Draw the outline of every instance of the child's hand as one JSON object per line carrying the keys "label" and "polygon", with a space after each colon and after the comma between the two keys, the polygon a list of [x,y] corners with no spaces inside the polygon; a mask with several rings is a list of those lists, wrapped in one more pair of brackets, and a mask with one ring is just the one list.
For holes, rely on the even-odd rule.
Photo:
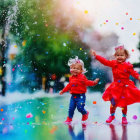
{"label": "child's hand", "polygon": [[97,77],[94,81],[96,85],[98,83],[100,79],[98,78]]}
{"label": "child's hand", "polygon": [[61,95],[64,93],[61,91],[58,93]]}
{"label": "child's hand", "polygon": [[92,56],[96,56],[96,54],[95,50],[91,49],[90,52],[90,53]]}

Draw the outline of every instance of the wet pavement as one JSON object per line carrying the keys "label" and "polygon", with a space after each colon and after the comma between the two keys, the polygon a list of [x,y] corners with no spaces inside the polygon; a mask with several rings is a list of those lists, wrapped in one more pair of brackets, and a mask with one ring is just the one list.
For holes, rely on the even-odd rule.
{"label": "wet pavement", "polygon": [[122,115],[121,112],[121,108],[118,108],[116,112],[116,119],[110,124],[106,124],[105,121],[109,114],[109,103],[102,101],[100,92],[95,94],[87,94],[86,109],[90,112],[88,121],[85,124],[81,123],[81,115],[76,109],[74,116],[73,121],[71,125],[67,125],[63,123],[67,116],[68,106],[70,97],[68,93],[62,96],[53,95],[49,96],[48,95],[38,98],[33,98],[24,100],[7,104],[7,102],[0,103],[0,140],[140,140],[140,104],[135,104],[128,107],[128,114],[127,118],[129,123],[126,125],[121,125],[121,119]]}

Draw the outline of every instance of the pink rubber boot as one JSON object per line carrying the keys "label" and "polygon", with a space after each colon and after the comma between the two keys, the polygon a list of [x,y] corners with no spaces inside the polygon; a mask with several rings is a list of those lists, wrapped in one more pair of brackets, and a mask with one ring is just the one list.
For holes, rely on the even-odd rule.
{"label": "pink rubber boot", "polygon": [[126,117],[122,117],[122,124],[128,124]]}
{"label": "pink rubber boot", "polygon": [[109,116],[109,117],[106,121],[106,123],[111,123],[115,118],[115,116]]}

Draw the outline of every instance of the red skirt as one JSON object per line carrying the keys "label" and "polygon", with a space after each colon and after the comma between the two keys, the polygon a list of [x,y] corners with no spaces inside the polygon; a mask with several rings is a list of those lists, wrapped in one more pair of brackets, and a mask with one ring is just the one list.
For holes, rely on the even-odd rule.
{"label": "red skirt", "polygon": [[130,81],[116,82],[116,81],[110,84],[110,86],[104,91],[106,92],[104,92],[102,97],[104,101],[111,101],[111,100],[113,97],[116,103],[116,106],[123,107],[124,107],[131,104],[140,102],[140,90],[135,86],[133,81],[129,80]]}

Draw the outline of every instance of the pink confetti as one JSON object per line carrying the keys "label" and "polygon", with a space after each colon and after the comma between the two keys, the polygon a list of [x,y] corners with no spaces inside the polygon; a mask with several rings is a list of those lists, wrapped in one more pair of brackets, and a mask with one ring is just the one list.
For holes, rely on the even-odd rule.
{"label": "pink confetti", "polygon": [[30,113],[26,115],[26,118],[32,118],[34,116]]}
{"label": "pink confetti", "polygon": [[133,119],[136,120],[137,120],[137,116],[135,115],[133,115]]}
{"label": "pink confetti", "polygon": [[12,71],[15,71],[15,68],[12,68]]}
{"label": "pink confetti", "polygon": [[121,30],[124,30],[124,27],[121,27]]}
{"label": "pink confetti", "polygon": [[105,21],[108,22],[108,20]]}
{"label": "pink confetti", "polygon": [[4,118],[1,119],[4,120]]}
{"label": "pink confetti", "polygon": [[132,52],[134,52],[134,49],[132,49]]}

